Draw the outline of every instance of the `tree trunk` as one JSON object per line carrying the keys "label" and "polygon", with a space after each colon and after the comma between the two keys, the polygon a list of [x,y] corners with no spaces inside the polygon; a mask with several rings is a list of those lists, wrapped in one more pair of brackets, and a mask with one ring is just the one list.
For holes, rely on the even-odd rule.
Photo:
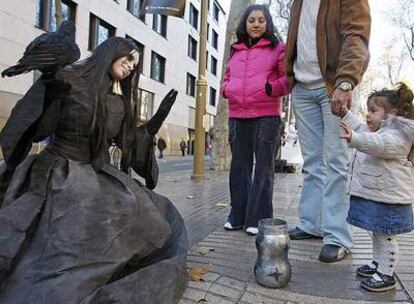
{"label": "tree trunk", "polygon": [[[214,120],[214,127],[212,131],[212,149],[211,154],[212,160],[210,164],[210,169],[221,171],[228,170],[230,166],[231,155],[228,140],[228,127],[227,123],[228,119],[228,106],[227,101],[220,94],[217,110],[217,114]],[[236,41],[236,37],[235,33],[240,19],[243,13],[248,6],[256,2],[253,0],[232,0],[231,4],[227,26],[226,35],[226,41],[223,59],[222,72],[222,80],[225,70],[230,51],[231,44]]]}
{"label": "tree trunk", "polygon": [[55,2],[55,10],[56,26],[57,30],[61,24],[63,20],[62,19],[62,5],[61,0],[54,0]]}

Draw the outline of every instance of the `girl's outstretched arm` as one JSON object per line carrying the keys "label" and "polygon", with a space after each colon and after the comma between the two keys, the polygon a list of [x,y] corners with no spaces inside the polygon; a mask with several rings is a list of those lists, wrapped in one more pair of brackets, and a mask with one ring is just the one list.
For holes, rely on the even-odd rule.
{"label": "girl's outstretched arm", "polygon": [[350,147],[356,149],[361,152],[372,155],[372,156],[385,159],[407,159],[411,146],[405,133],[397,129],[388,129],[384,132],[379,131],[375,132],[360,132],[352,131],[352,135],[349,144]]}

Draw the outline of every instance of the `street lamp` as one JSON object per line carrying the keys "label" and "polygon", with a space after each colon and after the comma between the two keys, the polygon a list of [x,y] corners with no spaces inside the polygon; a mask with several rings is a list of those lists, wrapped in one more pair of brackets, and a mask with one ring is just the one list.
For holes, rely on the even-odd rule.
{"label": "street lamp", "polygon": [[190,179],[197,180],[204,180],[205,141],[204,116],[206,113],[206,93],[207,89],[206,72],[206,64],[207,28],[208,0],[201,0],[201,19],[200,38],[199,40],[200,44],[199,53],[199,67],[197,83],[196,108],[195,127],[195,146],[193,164],[193,173]]}

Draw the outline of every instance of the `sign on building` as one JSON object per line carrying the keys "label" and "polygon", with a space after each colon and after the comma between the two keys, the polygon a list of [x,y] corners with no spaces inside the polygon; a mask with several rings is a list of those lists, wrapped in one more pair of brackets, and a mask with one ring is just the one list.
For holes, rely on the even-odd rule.
{"label": "sign on building", "polygon": [[158,14],[165,15],[169,15],[173,16],[180,17],[182,18],[184,15],[186,0],[144,0],[143,3],[143,11],[146,13]]}

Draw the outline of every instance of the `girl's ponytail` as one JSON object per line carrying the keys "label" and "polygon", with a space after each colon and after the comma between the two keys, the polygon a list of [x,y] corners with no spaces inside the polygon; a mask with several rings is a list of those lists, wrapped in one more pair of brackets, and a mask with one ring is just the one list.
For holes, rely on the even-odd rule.
{"label": "girl's ponytail", "polygon": [[398,111],[398,116],[400,116],[411,119],[414,119],[414,110],[413,99],[414,97],[413,92],[405,83],[401,82],[398,85],[397,93],[398,95],[398,102],[395,107]]}

